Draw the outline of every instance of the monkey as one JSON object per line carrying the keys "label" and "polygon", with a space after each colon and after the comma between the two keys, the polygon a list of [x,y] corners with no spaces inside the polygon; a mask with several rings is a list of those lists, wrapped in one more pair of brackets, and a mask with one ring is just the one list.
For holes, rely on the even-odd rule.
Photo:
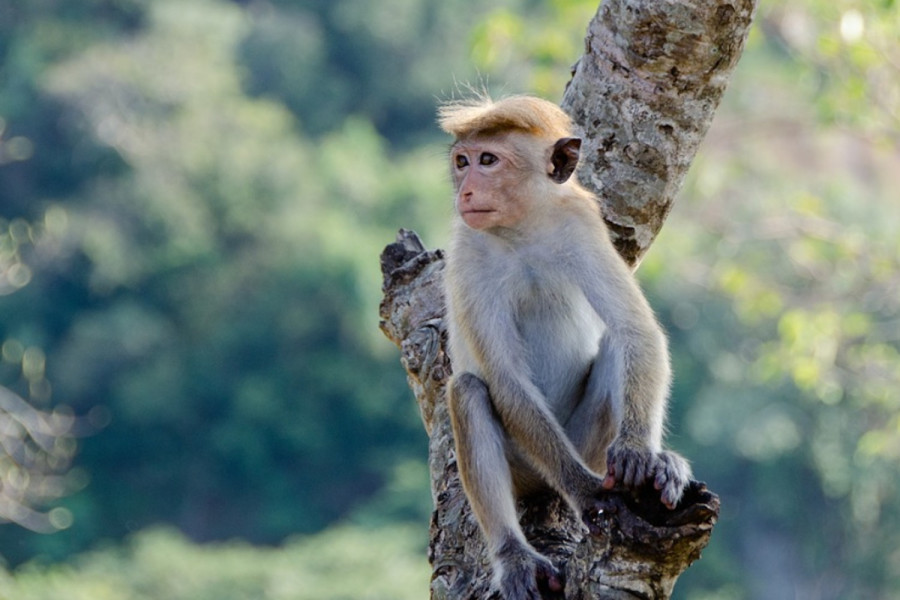
{"label": "monkey", "polygon": [[438,125],[455,138],[449,154],[456,203],[444,281],[448,323],[448,352],[454,374],[449,383],[448,403],[461,482],[490,552],[494,585],[504,600],[540,600],[542,593],[560,595],[564,584],[554,565],[527,542],[517,518],[516,499],[549,487],[555,489],[588,524],[602,492],[618,486],[633,488],[652,483],[668,509],[676,507],[692,474],[686,459],[661,447],[671,375],[667,339],[632,272],[613,246],[596,197],[572,178],[580,156],[581,140],[573,135],[571,119],[555,104],[532,96],[512,96],[496,101],[483,97],[441,105]]}

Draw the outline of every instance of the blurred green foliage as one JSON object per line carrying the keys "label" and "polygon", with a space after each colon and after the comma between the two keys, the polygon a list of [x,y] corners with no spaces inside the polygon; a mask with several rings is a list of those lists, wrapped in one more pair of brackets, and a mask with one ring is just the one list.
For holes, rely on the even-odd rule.
{"label": "blurred green foliage", "polygon": [[[75,420],[84,433],[65,483],[29,496],[45,510],[58,533],[43,536],[10,524],[0,526],[0,551],[13,571],[1,572],[0,598],[413,598],[428,593],[424,540],[430,505],[425,438],[394,350],[377,332],[378,254],[399,227],[415,228],[430,245],[444,245],[450,208],[441,137],[433,125],[434,104],[471,84],[504,93],[532,91],[558,100],[596,4],[585,0],[506,0],[487,7],[472,0],[247,0],[39,0],[0,0],[0,384],[46,414]],[[803,0],[787,4],[763,0],[748,47],[676,208],[638,273],[671,338],[675,369],[670,441],[723,499],[723,515],[709,548],[678,584],[676,598],[895,598],[900,587],[900,394],[900,126],[900,6],[892,0]],[[0,476],[5,486],[28,486],[7,445]],[[32,443],[31,461],[49,461]]]}
{"label": "blurred green foliage", "polygon": [[[44,359],[36,373],[14,352],[2,366],[3,383],[40,407],[61,402],[96,420],[99,431],[84,442],[77,463],[90,484],[65,502],[79,525],[54,537],[33,536],[5,527],[7,559],[16,562],[40,552],[57,558],[104,537],[117,537],[156,521],[173,522],[197,540],[239,536],[272,543],[295,531],[310,532],[352,512],[392,485],[398,463],[425,455],[424,435],[394,352],[377,331],[378,253],[402,223],[430,232],[447,219],[439,204],[420,200],[444,194],[441,149],[418,149],[424,158],[393,148],[363,115],[334,113],[341,125],[317,137],[306,135],[301,120],[280,101],[252,95],[244,89],[243,43],[255,33],[250,10],[225,2],[157,2],[121,24],[116,11],[90,44],[78,40],[37,71],[6,56],[7,81],[25,78],[37,105],[0,107],[9,130],[3,149],[27,139],[32,153],[3,165],[3,225],[14,245],[7,277],[8,294],[0,298],[0,337],[9,345],[41,352]],[[83,29],[48,11],[30,14],[17,4],[6,6],[15,34],[34,43],[30,33],[43,27]],[[88,174],[52,191],[41,165],[51,152],[66,153],[70,169]],[[418,502],[405,504],[400,516],[427,520],[427,475],[420,475]],[[28,125],[27,115],[39,109],[49,114],[35,123],[54,132],[50,140]]]}
{"label": "blurred green foliage", "polygon": [[317,537],[291,539],[279,548],[261,549],[236,541],[198,546],[191,543],[180,533],[168,528],[151,528],[134,535],[121,545],[83,554],[70,563],[49,568],[24,567],[14,577],[0,573],[0,598],[22,600],[419,600],[428,594],[429,568],[421,556],[425,550],[425,535],[423,529],[412,525],[392,525],[389,529],[335,528]]}

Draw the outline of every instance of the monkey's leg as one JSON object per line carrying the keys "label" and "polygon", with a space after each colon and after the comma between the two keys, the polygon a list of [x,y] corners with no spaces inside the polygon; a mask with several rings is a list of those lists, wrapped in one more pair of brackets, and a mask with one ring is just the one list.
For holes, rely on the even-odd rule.
{"label": "monkey's leg", "polygon": [[605,334],[601,339],[598,353],[591,367],[583,396],[565,424],[567,434],[587,465],[596,472],[605,474],[607,449],[616,435],[620,416],[615,409],[619,400],[615,395],[622,387],[622,366],[620,358],[610,345],[611,338]]}
{"label": "monkey's leg", "polygon": [[480,379],[469,373],[464,373],[455,377],[451,385],[450,412],[461,479],[469,502],[486,538],[489,551],[493,559],[494,580],[504,600],[542,600],[541,590],[557,594],[562,591],[562,581],[551,562],[533,549],[525,538],[517,519],[512,474],[506,452],[506,435],[493,413],[488,388]]}

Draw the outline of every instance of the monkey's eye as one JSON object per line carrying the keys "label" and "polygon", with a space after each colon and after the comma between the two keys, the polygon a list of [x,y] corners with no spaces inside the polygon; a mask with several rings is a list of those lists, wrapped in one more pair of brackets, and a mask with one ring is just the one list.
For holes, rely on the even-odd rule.
{"label": "monkey's eye", "polygon": [[464,155],[460,154],[455,157],[455,162],[456,168],[461,169],[469,165],[468,158]]}
{"label": "monkey's eye", "polygon": [[497,156],[489,152],[485,152],[480,155],[479,160],[480,165],[485,166],[489,166],[495,164],[499,160]]}

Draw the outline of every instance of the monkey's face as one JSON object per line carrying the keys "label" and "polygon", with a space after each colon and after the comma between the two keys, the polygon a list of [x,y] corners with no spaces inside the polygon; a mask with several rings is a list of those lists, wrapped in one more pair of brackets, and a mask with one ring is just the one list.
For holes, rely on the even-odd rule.
{"label": "monkey's face", "polygon": [[530,195],[522,192],[528,180],[530,170],[508,135],[478,137],[457,142],[451,150],[451,167],[456,195],[456,209],[467,226],[477,230],[488,230],[499,227],[514,228],[522,222],[528,212],[527,203]]}

